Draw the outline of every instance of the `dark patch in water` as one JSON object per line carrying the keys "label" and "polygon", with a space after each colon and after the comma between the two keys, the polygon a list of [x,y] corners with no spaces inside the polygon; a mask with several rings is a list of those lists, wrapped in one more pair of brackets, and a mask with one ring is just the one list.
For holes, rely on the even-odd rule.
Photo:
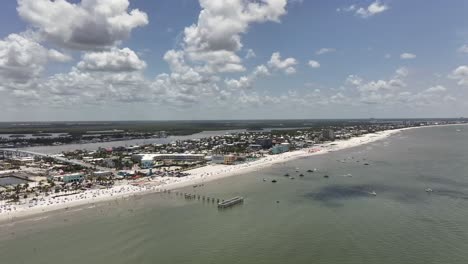
{"label": "dark patch in water", "polygon": [[378,196],[383,193],[385,198],[389,198],[402,203],[416,203],[425,201],[430,195],[435,195],[447,197],[454,199],[459,199],[468,200],[468,195],[463,192],[446,189],[441,189],[435,190],[431,193],[427,193],[425,190],[395,186],[362,184],[364,185],[353,185],[349,186],[345,185],[334,185],[326,186],[315,192],[305,193],[305,197],[325,204],[325,205],[334,207],[341,206],[345,200],[363,198],[370,198],[375,197],[371,194],[374,190]]}
{"label": "dark patch in water", "polygon": [[340,185],[332,185],[321,188],[318,192],[313,192],[305,194],[305,197],[324,203],[329,206],[337,206],[341,204],[337,202],[341,200],[354,199],[366,197],[375,197],[370,193],[375,190],[377,193],[382,192],[386,189],[380,186],[366,185],[356,185],[352,186]]}

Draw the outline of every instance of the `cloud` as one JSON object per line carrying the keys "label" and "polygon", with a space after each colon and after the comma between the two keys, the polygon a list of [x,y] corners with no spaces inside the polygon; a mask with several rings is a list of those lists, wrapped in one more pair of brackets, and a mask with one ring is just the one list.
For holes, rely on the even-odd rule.
{"label": "cloud", "polygon": [[397,69],[396,72],[395,72],[398,77],[404,77],[408,76],[409,72],[409,70],[405,67],[401,67]]}
{"label": "cloud", "polygon": [[9,89],[30,89],[41,76],[44,71],[46,64],[50,61],[63,62],[68,61],[72,58],[55,50],[49,50],[31,38],[26,34],[11,34],[2,40],[0,40],[0,86],[2,90]]}
{"label": "cloud", "polygon": [[394,75],[388,79],[378,80],[364,81],[364,79],[355,75],[349,75],[345,82],[346,84],[354,86],[358,93],[358,98],[351,101],[366,104],[377,105],[380,107],[384,106],[399,105],[402,107],[414,107],[439,106],[447,102],[452,102],[455,98],[447,93],[448,89],[441,85],[435,85],[418,92],[404,90],[404,88],[408,87],[404,78],[409,76],[409,70],[404,67],[401,67],[396,70]]}
{"label": "cloud", "polygon": [[258,66],[257,66],[253,72],[254,76],[258,77],[262,76],[266,76],[270,75],[270,73],[268,69],[265,65],[260,65]]}
{"label": "cloud", "polygon": [[296,59],[291,57],[282,60],[279,52],[274,52],[268,62],[268,66],[273,69],[276,70],[280,70],[287,74],[294,74],[296,71],[295,67],[298,63]]}
{"label": "cloud", "polygon": [[425,90],[425,92],[430,93],[438,93],[447,91],[447,90],[444,86],[438,85],[431,87]]}
{"label": "cloud", "polygon": [[395,71],[395,75],[387,80],[380,80],[364,81],[364,79],[358,76],[354,75],[350,75],[346,78],[345,83],[353,86],[363,95],[367,96],[370,94],[374,97],[379,93],[391,93],[395,92],[400,89],[407,86],[405,82],[401,79],[408,75],[408,70],[402,67]]}
{"label": "cloud", "polygon": [[184,51],[190,60],[199,63],[206,64],[197,70],[210,73],[223,72],[237,72],[245,70],[237,53],[243,46],[241,40],[241,35],[247,32],[250,24],[270,21],[279,22],[279,18],[286,13],[287,0],[264,0],[256,1],[234,0],[229,1],[207,0],[200,0],[200,4],[202,9],[199,15],[197,23],[185,28],[184,33],[183,45]]}
{"label": "cloud", "polygon": [[7,80],[13,82],[24,83],[32,79],[37,77],[41,74],[48,59],[48,50],[36,42],[23,36],[16,34],[9,34],[4,40],[0,40],[0,75],[3,81]]}
{"label": "cloud", "polygon": [[138,27],[143,26],[148,24],[148,18],[147,14],[137,9],[133,9],[128,12],[129,0],[115,0],[111,1],[95,0],[83,0],[76,4],[61,0],[54,1],[22,0],[18,0],[17,12],[22,19],[30,24],[36,29],[48,40],[64,47],[81,50],[93,50],[111,47],[128,38],[132,30]]}
{"label": "cloud", "polygon": [[357,15],[363,18],[367,18],[383,12],[389,9],[389,6],[381,3],[381,2],[377,0],[369,5],[366,9],[362,7],[356,10],[356,15]]}
{"label": "cloud", "polygon": [[117,48],[113,48],[108,51],[96,52],[89,52],[84,54],[81,61],[77,64],[78,69],[85,71],[107,71],[122,72],[137,71],[142,70],[146,67],[146,63],[139,58],[135,52],[128,48],[119,49]]}
{"label": "cloud", "polygon": [[248,49],[246,55],[245,54],[245,59],[255,58],[256,56],[255,52],[251,49]]}
{"label": "cloud", "polygon": [[368,18],[384,12],[388,10],[389,6],[385,4],[381,3],[382,2],[378,0],[373,2],[368,6],[366,7],[359,7],[356,5],[351,5],[347,7],[341,8],[337,8],[337,12],[351,12],[358,16],[362,18]]}
{"label": "cloud", "polygon": [[246,76],[243,76],[238,79],[239,80],[233,79],[229,79],[225,81],[226,84],[229,88],[234,89],[247,89],[252,87],[252,79]]}
{"label": "cloud", "polygon": [[315,54],[317,55],[321,55],[334,52],[337,50],[333,48],[322,48],[318,50],[317,50]]}
{"label": "cloud", "polygon": [[362,84],[363,83],[363,79],[361,77],[354,75],[348,75],[348,76],[345,81],[346,84],[349,84],[354,86],[358,86]]}
{"label": "cloud", "polygon": [[69,55],[62,53],[54,49],[52,49],[48,51],[48,56],[51,61],[62,62],[68,62],[72,60],[73,58]]}
{"label": "cloud", "polygon": [[463,86],[468,86],[468,66],[464,65],[462,65],[455,69],[449,77],[453,79],[458,80],[458,85]]}
{"label": "cloud", "polygon": [[308,63],[308,65],[312,68],[320,68],[320,66],[321,66],[319,62],[314,60],[310,60]]}
{"label": "cloud", "polygon": [[465,44],[461,46],[458,50],[458,52],[463,53],[468,53],[468,45]]}
{"label": "cloud", "polygon": [[401,59],[407,59],[405,60],[411,59],[415,59],[416,57],[416,55],[411,53],[402,53],[400,56]]}
{"label": "cloud", "polygon": [[268,69],[265,65],[259,65],[254,69],[250,75],[246,76],[242,76],[238,79],[226,79],[225,82],[226,86],[230,89],[236,90],[241,89],[249,89],[253,88],[253,84],[254,82],[257,78],[270,75],[270,73]]}

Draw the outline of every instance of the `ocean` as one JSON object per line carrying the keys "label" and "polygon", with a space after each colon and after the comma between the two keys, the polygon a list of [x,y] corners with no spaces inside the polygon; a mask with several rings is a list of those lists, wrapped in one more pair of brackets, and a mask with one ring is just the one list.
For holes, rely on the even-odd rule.
{"label": "ocean", "polygon": [[[174,193],[153,194],[80,207],[41,215],[12,223],[0,224],[0,263],[70,264],[81,263],[179,263],[260,263],[355,264],[370,263],[389,264],[468,263],[468,126],[449,126],[414,129],[402,132],[380,141],[353,148],[296,160],[246,174],[206,183],[200,187],[188,187],[178,191],[222,199],[240,196],[245,197],[244,204],[220,211],[215,204],[196,199],[188,200]],[[285,177],[286,172],[295,179]],[[319,169],[312,173],[306,170]],[[427,187],[434,191],[426,192]]]}

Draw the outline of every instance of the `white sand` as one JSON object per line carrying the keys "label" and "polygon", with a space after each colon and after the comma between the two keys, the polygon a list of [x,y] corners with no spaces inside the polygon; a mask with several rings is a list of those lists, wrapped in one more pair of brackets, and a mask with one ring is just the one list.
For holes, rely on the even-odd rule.
{"label": "white sand", "polygon": [[38,197],[38,201],[32,201],[28,198],[23,204],[17,205],[5,205],[4,202],[0,202],[0,221],[11,220],[18,218],[51,211],[69,209],[70,207],[89,204],[91,206],[96,202],[112,200],[129,196],[175,189],[193,185],[202,184],[206,182],[262,169],[278,163],[282,163],[288,161],[299,158],[322,154],[358,146],[386,138],[401,131],[418,127],[400,129],[383,131],[364,135],[346,140],[340,140],[328,143],[316,145],[311,148],[288,152],[276,155],[268,155],[255,161],[245,163],[236,165],[209,165],[189,171],[190,175],[182,178],[158,177],[153,180],[141,180],[137,182],[130,182],[124,181],[113,187],[108,189],[96,190],[89,190],[78,194],[56,198],[52,198],[55,194],[48,197]]}

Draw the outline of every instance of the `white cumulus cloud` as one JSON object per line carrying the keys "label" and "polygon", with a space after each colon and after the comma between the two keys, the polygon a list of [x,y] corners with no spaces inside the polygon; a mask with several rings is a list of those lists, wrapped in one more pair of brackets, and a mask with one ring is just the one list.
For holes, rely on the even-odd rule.
{"label": "white cumulus cloud", "polygon": [[461,46],[458,50],[458,52],[463,53],[468,53],[468,45],[465,44]]}
{"label": "white cumulus cloud", "polygon": [[384,12],[385,11],[389,10],[389,6],[388,5],[381,2],[381,1],[377,0],[368,5],[369,6],[359,7],[355,4],[342,8],[337,8],[337,12],[351,12],[358,16],[362,18],[368,18]]}
{"label": "white cumulus cloud", "polygon": [[21,18],[30,24],[42,34],[47,39],[57,44],[70,48],[82,50],[88,50],[101,49],[113,46],[119,42],[129,37],[132,30],[138,27],[143,26],[148,24],[148,18],[147,14],[137,9],[128,10],[129,4],[129,0],[114,0],[110,1],[102,0],[83,0],[77,3],[73,3],[63,0],[52,1],[46,0],[18,0],[18,5],[17,10]]}
{"label": "white cumulus cloud", "polygon": [[336,49],[332,48],[322,48],[316,51],[316,55],[322,55],[327,53],[331,53],[336,51]]}
{"label": "white cumulus cloud", "polygon": [[319,62],[314,60],[309,60],[308,65],[312,68],[320,68],[320,66],[321,66]]}
{"label": "white cumulus cloud", "polygon": [[464,65],[457,67],[452,73],[450,76],[452,78],[458,80],[458,85],[468,86],[468,66]]}
{"label": "white cumulus cloud", "polygon": [[76,65],[80,70],[91,71],[108,71],[121,72],[136,71],[144,69],[146,67],[146,63],[139,58],[135,52],[128,48],[119,49],[117,48],[113,48],[107,51],[97,52],[89,52],[84,54],[82,60]]}
{"label": "white cumulus cloud", "polygon": [[262,0],[258,1],[234,0],[227,1],[209,0],[200,0],[200,4],[202,9],[199,15],[197,23],[185,28],[184,33],[184,51],[190,60],[199,63],[205,64],[200,70],[206,72],[237,72],[245,70],[237,53],[243,46],[241,39],[241,35],[247,32],[250,24],[270,21],[279,22],[279,18],[286,13],[287,0]]}
{"label": "white cumulus cloud", "polygon": [[296,59],[291,57],[282,60],[279,52],[274,52],[268,62],[268,66],[273,69],[276,70],[280,70],[286,73],[287,74],[294,74],[296,71],[295,67],[298,63]]}
{"label": "white cumulus cloud", "polygon": [[414,59],[416,58],[416,55],[412,53],[402,53],[400,56],[401,59],[407,59],[405,60]]}

